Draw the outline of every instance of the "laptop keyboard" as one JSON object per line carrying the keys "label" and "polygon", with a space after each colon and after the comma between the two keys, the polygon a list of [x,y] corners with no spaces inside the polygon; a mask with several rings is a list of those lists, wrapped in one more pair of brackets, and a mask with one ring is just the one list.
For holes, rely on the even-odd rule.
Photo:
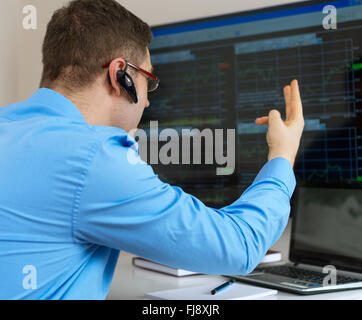
{"label": "laptop keyboard", "polygon": [[[284,266],[278,266],[260,267],[256,268],[253,272],[264,272],[273,274],[292,278],[300,280],[314,283],[322,285],[323,281],[327,274],[291,266],[287,266],[283,265]],[[337,271],[337,275],[336,284],[343,284],[362,281],[360,279],[349,277],[338,275]]]}

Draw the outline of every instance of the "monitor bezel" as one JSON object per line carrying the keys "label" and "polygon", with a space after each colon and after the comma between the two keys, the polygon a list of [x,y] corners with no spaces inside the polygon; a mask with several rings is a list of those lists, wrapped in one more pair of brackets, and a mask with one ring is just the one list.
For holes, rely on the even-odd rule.
{"label": "monitor bezel", "polygon": [[311,5],[316,5],[326,3],[330,3],[334,1],[328,0],[308,0],[306,1],[294,2],[290,3],[271,6],[247,10],[243,10],[236,12],[219,14],[217,15],[211,15],[203,17],[182,20],[174,22],[152,25],[150,26],[153,32],[154,31],[170,28],[178,27],[200,23],[214,21],[222,20],[230,18],[247,16],[251,15],[283,10],[286,9],[290,9],[308,6]]}

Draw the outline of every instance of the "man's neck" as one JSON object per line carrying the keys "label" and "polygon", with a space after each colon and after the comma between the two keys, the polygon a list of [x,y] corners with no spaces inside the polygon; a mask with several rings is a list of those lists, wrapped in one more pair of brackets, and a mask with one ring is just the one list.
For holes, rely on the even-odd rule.
{"label": "man's neck", "polygon": [[105,98],[103,94],[100,94],[98,90],[92,88],[78,93],[74,93],[70,94],[60,86],[55,87],[51,89],[57,92],[65,97],[71,101],[78,109],[81,113],[88,124],[93,125],[112,126],[111,116],[110,112],[106,111],[110,109],[109,103],[107,106],[107,98]]}

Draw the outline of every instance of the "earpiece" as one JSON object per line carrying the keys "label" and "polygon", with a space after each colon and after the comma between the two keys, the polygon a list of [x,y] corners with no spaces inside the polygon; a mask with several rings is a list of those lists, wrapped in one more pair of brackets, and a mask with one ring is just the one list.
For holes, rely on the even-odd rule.
{"label": "earpiece", "polygon": [[[138,103],[138,99],[136,89],[132,78],[126,71],[128,66],[126,63],[126,66],[124,70],[119,70],[117,73],[117,81],[120,85],[127,93],[130,97],[134,103]],[[109,71],[108,74],[108,81],[111,85],[111,81]]]}
{"label": "earpiece", "polygon": [[138,99],[135,86],[133,80],[129,74],[125,71],[126,69],[124,70],[119,70],[117,73],[117,80],[121,87],[123,87],[129,95],[134,103],[138,103]]}

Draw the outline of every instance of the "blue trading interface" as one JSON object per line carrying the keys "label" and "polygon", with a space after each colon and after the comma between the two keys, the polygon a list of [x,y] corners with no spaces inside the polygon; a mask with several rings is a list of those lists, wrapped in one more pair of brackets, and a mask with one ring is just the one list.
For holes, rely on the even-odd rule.
{"label": "blue trading interface", "polygon": [[[362,6],[361,1],[310,1],[229,15],[220,16],[153,27],[154,40],[150,48],[152,63],[161,80],[159,90],[149,94],[151,106],[145,110],[140,128],[147,129],[151,121],[158,121],[159,130],[170,128],[180,132],[184,128],[211,129],[225,129],[225,138],[227,129],[235,129],[235,170],[223,175],[215,175],[215,164],[188,163],[168,164],[156,163],[151,165],[163,181],[182,187],[187,192],[191,193],[210,206],[219,207],[229,204],[240,196],[241,192],[251,184],[259,170],[267,162],[268,148],[266,141],[267,126],[257,126],[254,122],[257,117],[266,116],[271,109],[278,109],[285,117],[285,106],[282,88],[295,78],[299,80],[304,109],[305,127],[294,169],[297,180],[362,180],[362,133],[360,77],[362,68]],[[325,24],[328,12],[323,11],[326,6],[335,6],[337,15],[334,26]],[[162,142],[157,146],[162,149]]]}

